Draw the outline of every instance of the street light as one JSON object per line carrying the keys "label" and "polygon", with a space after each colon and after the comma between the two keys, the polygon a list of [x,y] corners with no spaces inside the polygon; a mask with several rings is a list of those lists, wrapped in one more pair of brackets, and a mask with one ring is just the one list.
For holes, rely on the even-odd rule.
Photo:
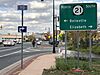
{"label": "street light", "polygon": [[[54,6],[55,2],[54,4],[55,1],[53,0],[53,53],[56,53],[55,48],[55,22],[54,24],[55,20],[54,22],[55,14],[55,6],[54,8],[55,4]],[[43,1],[45,0],[40,0]]]}

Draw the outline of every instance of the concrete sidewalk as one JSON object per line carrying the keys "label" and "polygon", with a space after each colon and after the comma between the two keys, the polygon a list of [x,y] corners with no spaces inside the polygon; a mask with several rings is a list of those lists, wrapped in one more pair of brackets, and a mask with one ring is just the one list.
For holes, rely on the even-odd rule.
{"label": "concrete sidewalk", "polygon": [[43,55],[34,60],[28,67],[21,71],[19,75],[42,75],[43,69],[48,69],[52,66],[55,66],[55,60],[56,54],[46,54],[48,55]]}

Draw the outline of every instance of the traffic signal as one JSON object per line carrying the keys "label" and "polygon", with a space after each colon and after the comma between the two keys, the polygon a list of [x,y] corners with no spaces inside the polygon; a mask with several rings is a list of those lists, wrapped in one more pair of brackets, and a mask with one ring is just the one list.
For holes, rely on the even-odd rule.
{"label": "traffic signal", "polygon": [[43,1],[45,0],[40,0]]}

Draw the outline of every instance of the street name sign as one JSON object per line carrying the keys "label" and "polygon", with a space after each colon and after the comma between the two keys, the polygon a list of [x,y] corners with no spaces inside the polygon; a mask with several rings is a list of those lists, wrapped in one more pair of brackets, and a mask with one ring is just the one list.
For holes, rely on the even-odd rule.
{"label": "street name sign", "polygon": [[21,10],[27,10],[27,5],[18,5],[18,8],[16,9]]}
{"label": "street name sign", "polygon": [[97,28],[97,4],[95,3],[77,3],[73,4],[61,4],[60,7],[60,14],[59,12],[60,18],[59,17],[60,22],[60,29],[63,30],[96,30]]}
{"label": "street name sign", "polygon": [[18,32],[27,32],[27,26],[18,26]]}

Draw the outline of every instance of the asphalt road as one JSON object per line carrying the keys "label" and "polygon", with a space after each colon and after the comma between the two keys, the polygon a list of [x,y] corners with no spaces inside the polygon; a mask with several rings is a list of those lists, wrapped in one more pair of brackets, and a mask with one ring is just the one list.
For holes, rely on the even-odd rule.
{"label": "asphalt road", "polygon": [[[14,63],[15,63],[21,59],[21,44],[16,44],[15,46],[11,46],[7,47],[0,46],[0,70],[1,70]],[[48,45],[46,46],[45,46],[46,43],[43,44],[45,45],[38,46],[36,47],[38,48],[33,48],[30,42],[26,42],[28,43],[24,43],[23,46],[23,56],[24,58],[29,56],[36,55],[42,53],[51,52],[52,51],[52,47]]]}

